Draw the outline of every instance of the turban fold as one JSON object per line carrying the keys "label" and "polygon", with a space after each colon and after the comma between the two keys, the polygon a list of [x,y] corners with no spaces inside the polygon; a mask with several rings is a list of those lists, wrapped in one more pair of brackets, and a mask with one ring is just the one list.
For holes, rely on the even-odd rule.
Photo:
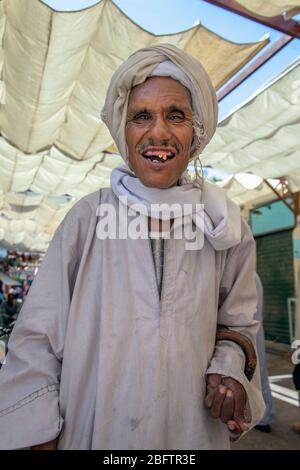
{"label": "turban fold", "polygon": [[170,61],[182,71],[186,82],[178,78],[191,92],[193,111],[197,125],[201,127],[203,131],[200,144],[191,148],[191,158],[198,156],[209,142],[213,136],[216,129],[218,118],[218,105],[215,90],[207,73],[199,61],[184,51],[170,44],[159,44],[138,50],[129,57],[116,71],[113,75],[109,85],[104,106],[102,110],[101,117],[107,126],[124,160],[128,163],[127,147],[125,133],[129,95],[133,87],[143,83],[148,77],[156,75],[154,69],[158,70],[157,75],[172,76],[172,73],[168,74],[159,72],[159,64]]}

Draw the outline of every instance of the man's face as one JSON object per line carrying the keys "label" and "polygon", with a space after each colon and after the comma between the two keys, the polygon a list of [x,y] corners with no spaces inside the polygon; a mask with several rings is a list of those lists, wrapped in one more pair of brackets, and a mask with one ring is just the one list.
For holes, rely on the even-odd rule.
{"label": "man's face", "polygon": [[193,135],[191,98],[188,90],[177,81],[167,77],[151,77],[141,84],[133,88],[129,98],[126,129],[126,139],[128,150],[129,165],[144,185],[149,187],[166,188],[176,185],[180,177],[188,164]]}

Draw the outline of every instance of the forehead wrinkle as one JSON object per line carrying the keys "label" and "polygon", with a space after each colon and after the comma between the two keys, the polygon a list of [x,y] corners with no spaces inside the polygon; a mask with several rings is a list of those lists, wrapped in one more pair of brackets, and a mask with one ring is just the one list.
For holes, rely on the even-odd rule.
{"label": "forehead wrinkle", "polygon": [[181,111],[185,112],[188,111],[192,111],[191,106],[190,107],[185,104],[182,104],[174,103],[170,105],[166,108],[170,111]]}
{"label": "forehead wrinkle", "polygon": [[178,107],[178,106],[185,107],[189,106],[192,107],[191,99],[190,95],[186,96],[179,95],[177,92],[169,92],[165,91],[162,93],[158,93],[157,91],[154,93],[147,92],[139,95],[134,94],[130,94],[128,103],[129,107],[134,101],[134,106],[143,107],[151,109],[151,103],[157,104],[162,101],[168,100],[172,103],[167,106],[169,107],[173,106]]}
{"label": "forehead wrinkle", "polygon": [[164,104],[163,100],[159,100],[155,97],[151,98],[150,96],[141,95],[132,99],[129,98],[129,101],[127,110],[127,114],[131,114],[143,111],[151,113],[157,112],[157,109],[161,109],[164,111],[181,111],[185,113],[193,113],[192,105],[190,101],[181,97],[178,102],[175,97],[175,99],[169,103]]}
{"label": "forehead wrinkle", "polygon": [[[192,112],[192,111],[188,106],[176,103],[172,103],[172,104],[165,106],[162,105],[163,111],[168,111],[170,112],[175,111],[184,112],[184,113],[188,112]],[[134,114],[140,112],[144,112],[155,113],[156,111],[148,106],[144,106],[142,103],[140,106],[136,105],[135,104],[132,108],[128,107],[128,111],[130,114]]]}
{"label": "forehead wrinkle", "polygon": [[[128,102],[129,106],[131,100],[134,99],[144,98],[146,101],[152,99],[156,100],[155,96],[160,94],[164,94],[165,96],[180,95],[180,100],[184,100],[185,102],[187,98],[192,109],[192,98],[190,90],[177,80],[176,80],[171,77],[150,76],[152,77],[147,78],[144,82],[133,87],[130,92]],[[175,84],[176,88],[171,90],[168,88],[164,88],[163,86],[155,88],[154,91],[150,88],[152,83],[159,81],[163,84],[170,83],[174,85]]]}

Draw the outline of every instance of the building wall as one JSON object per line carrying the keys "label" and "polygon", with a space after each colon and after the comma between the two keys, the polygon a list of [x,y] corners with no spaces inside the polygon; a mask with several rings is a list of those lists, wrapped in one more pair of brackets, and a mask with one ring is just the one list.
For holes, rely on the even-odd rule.
{"label": "building wall", "polygon": [[261,279],[264,289],[264,324],[266,339],[286,343],[290,343],[288,316],[287,299],[294,296],[294,285],[295,281],[294,276],[293,243],[293,230],[285,230],[256,237],[257,251],[257,271]]}

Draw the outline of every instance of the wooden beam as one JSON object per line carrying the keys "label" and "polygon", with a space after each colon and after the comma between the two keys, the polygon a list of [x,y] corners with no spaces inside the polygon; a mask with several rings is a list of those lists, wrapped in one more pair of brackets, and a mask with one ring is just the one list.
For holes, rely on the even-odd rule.
{"label": "wooden beam", "polygon": [[234,0],[203,0],[206,2],[230,11],[245,17],[251,20],[255,21],[282,32],[283,33],[291,36],[294,38],[300,39],[300,26],[298,22],[292,19],[286,20],[283,15],[280,15],[272,17],[267,17],[256,14],[248,10],[236,1]]}
{"label": "wooden beam", "polygon": [[217,92],[217,96],[219,102],[224,98],[242,83],[250,76],[266,63],[288,44],[294,39],[290,36],[286,35],[282,35],[280,38],[275,41],[251,63],[248,65],[230,81]]}
{"label": "wooden beam", "polygon": [[296,215],[300,215],[300,193],[299,191],[297,192],[292,194],[294,203],[295,211],[296,211]]}
{"label": "wooden beam", "polygon": [[292,211],[294,215],[297,215],[297,208],[294,207],[286,201],[284,197],[271,185],[267,179],[263,179],[264,183],[273,191],[278,198],[280,200]]}

